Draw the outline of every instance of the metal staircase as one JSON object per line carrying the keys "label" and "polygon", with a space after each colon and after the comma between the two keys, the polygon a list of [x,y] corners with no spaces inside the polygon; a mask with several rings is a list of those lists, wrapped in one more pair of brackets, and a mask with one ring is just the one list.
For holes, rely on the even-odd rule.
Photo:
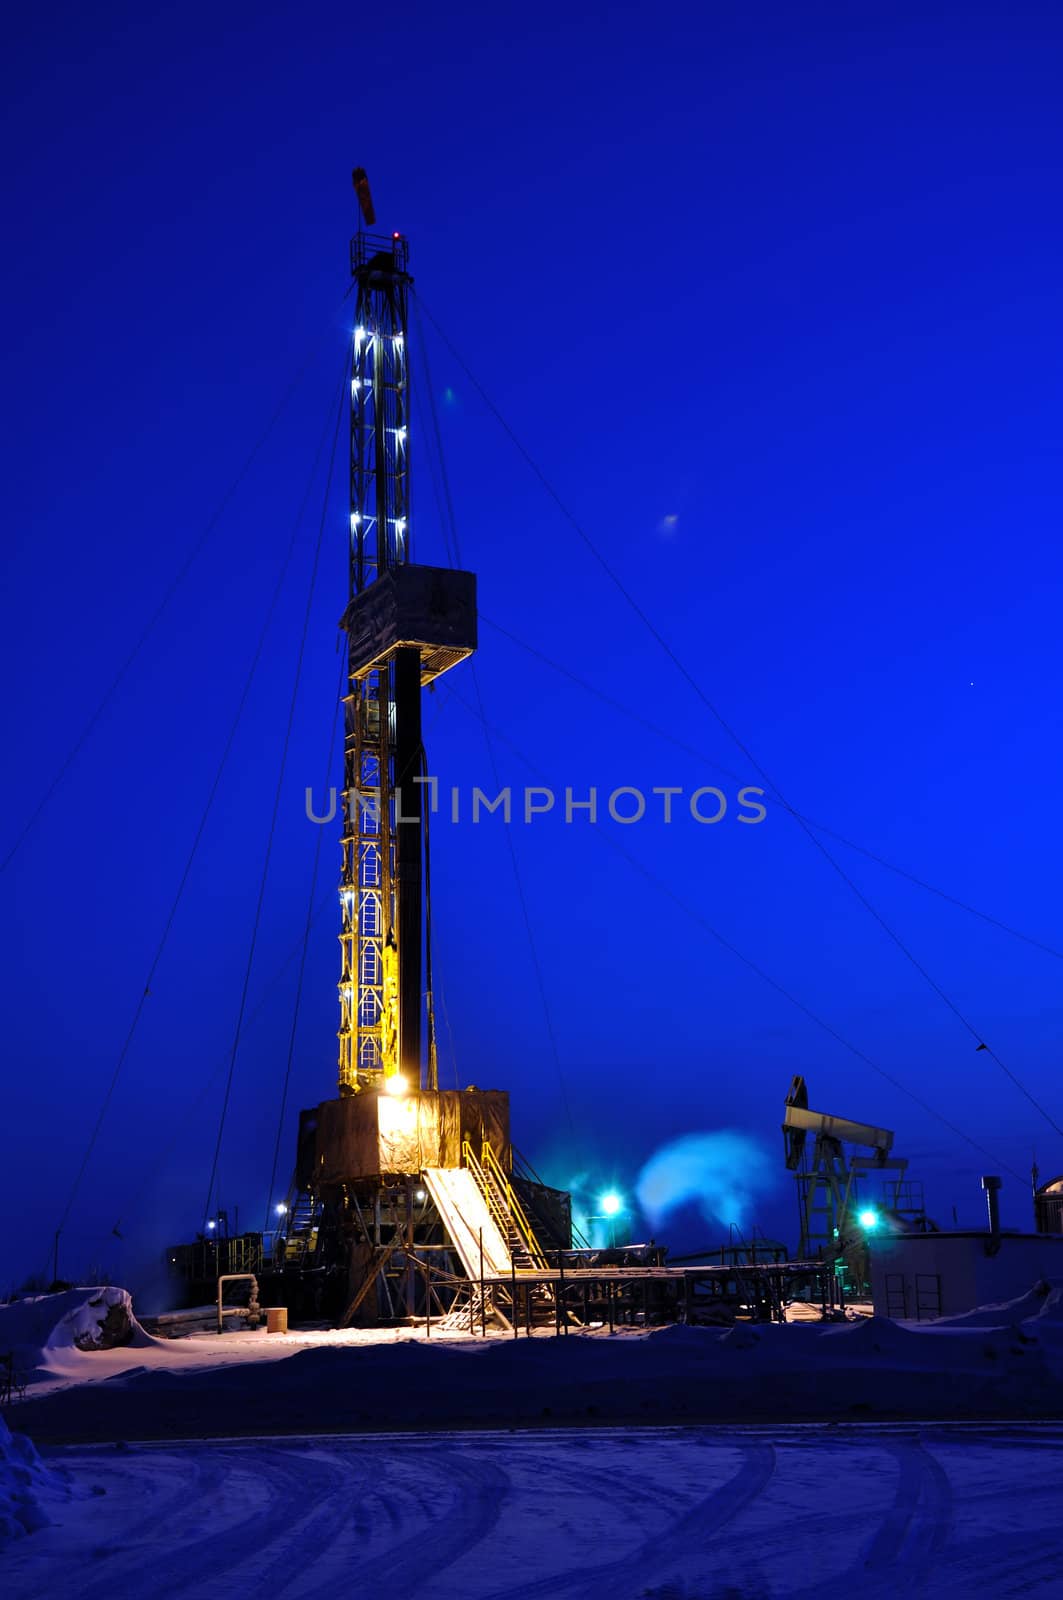
{"label": "metal staircase", "polygon": [[518,1273],[546,1269],[547,1262],[524,1211],[508,1177],[490,1145],[485,1143],[482,1148],[482,1159],[477,1157],[470,1142],[466,1140],[463,1145],[463,1161],[473,1176],[496,1226],[509,1248],[512,1265]]}
{"label": "metal staircase", "polygon": [[314,1198],[308,1191],[296,1191],[289,1199],[287,1216],[282,1251],[277,1252],[285,1266],[309,1264],[316,1250],[318,1235],[318,1223],[317,1208]]}
{"label": "metal staircase", "polygon": [[[462,1150],[464,1166],[456,1169],[426,1169],[423,1177],[469,1282],[458,1289],[453,1305],[441,1325],[442,1331],[472,1331],[488,1319],[511,1329],[521,1310],[515,1283],[551,1269],[505,1172],[490,1146],[485,1143],[480,1157],[467,1140]],[[540,1282],[529,1288],[531,1318],[540,1324],[556,1315],[553,1287]],[[481,1288],[481,1275],[488,1280]]]}
{"label": "metal staircase", "polygon": [[441,1333],[460,1332],[474,1333],[483,1318],[485,1300],[493,1320],[494,1310],[493,1303],[489,1300],[490,1290],[482,1298],[479,1285],[471,1282],[467,1288],[458,1291],[449,1311],[441,1320],[438,1326]]}

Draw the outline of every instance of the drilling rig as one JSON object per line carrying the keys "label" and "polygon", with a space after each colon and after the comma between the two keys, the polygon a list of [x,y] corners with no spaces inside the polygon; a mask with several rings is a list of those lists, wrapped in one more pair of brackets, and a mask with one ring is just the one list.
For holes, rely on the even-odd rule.
{"label": "drilling rig", "polygon": [[[351,243],[351,271],[358,289],[351,365],[349,603],[340,622],[347,649],[342,847],[339,1093],[344,1098],[378,1090],[393,1093],[421,1089],[424,792],[427,782],[421,728],[421,690],[472,653],[476,646],[476,581],[472,573],[414,565],[410,558],[410,481],[408,309],[408,247],[400,233],[383,239],[360,230]],[[358,168],[354,177],[364,219],[374,217],[366,175]],[[428,1090],[438,1090],[434,1038],[430,1038]]]}
{"label": "drilling rig", "polygon": [[[572,1244],[569,1197],[513,1170],[508,1094],[503,1090],[439,1089],[432,992],[424,983],[428,931],[426,853],[434,785],[425,760],[421,718],[422,689],[472,655],[477,645],[476,581],[473,573],[416,564],[411,560],[409,274],[408,243],[402,233],[379,234],[367,174],[359,167],[352,174],[361,217],[349,251],[356,303],[350,366],[350,447],[347,605],[339,621],[345,650],[343,823],[341,846],[338,1094],[300,1114],[295,1174],[276,1237],[245,1235],[246,1248],[221,1261],[221,1240],[204,1241],[192,1264],[181,1246],[168,1253],[183,1276],[207,1283],[216,1271],[240,1269],[264,1274],[270,1297],[299,1311],[354,1321],[454,1313],[462,1279],[512,1277],[545,1265],[544,1244],[559,1250]],[[492,1315],[500,1314],[501,1291],[492,1298]],[[463,1301],[472,1320],[471,1288]]]}

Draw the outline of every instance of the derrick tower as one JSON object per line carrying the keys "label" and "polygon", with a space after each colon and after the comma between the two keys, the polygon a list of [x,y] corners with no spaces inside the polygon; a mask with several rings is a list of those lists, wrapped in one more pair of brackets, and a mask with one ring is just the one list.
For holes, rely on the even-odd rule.
{"label": "derrick tower", "polygon": [[[301,1110],[293,1178],[270,1260],[271,1293],[306,1316],[341,1315],[342,1322],[444,1314],[469,1327],[495,1313],[494,1292],[472,1289],[488,1267],[503,1287],[515,1327],[514,1275],[546,1264],[528,1215],[558,1249],[572,1246],[569,1198],[514,1170],[507,1091],[489,1088],[439,1089],[431,1034],[433,1007],[424,987],[427,917],[427,820],[434,798],[421,733],[421,689],[476,650],[476,579],[471,573],[411,561],[411,374],[407,320],[412,288],[405,236],[378,232],[365,172],[354,169],[361,221],[349,249],[356,299],[350,362],[350,450],[347,602],[340,621],[346,651],[340,944],[339,1094]],[[529,1320],[540,1307],[529,1284],[522,1314]],[[428,1018],[428,1072],[423,1071],[422,1022]],[[206,1276],[212,1279],[220,1257],[215,1249]]]}
{"label": "derrick tower", "polygon": [[407,239],[365,231],[376,223],[366,173],[355,168],[354,183],[362,217],[349,254],[356,291],[350,387],[349,603],[340,623],[347,645],[342,849],[339,1086],[341,1096],[382,1088],[397,1092],[422,1086],[424,812],[427,790],[421,723],[421,687],[471,653],[476,643],[475,579],[471,574],[415,565],[410,560],[410,369],[407,320],[410,286]]}

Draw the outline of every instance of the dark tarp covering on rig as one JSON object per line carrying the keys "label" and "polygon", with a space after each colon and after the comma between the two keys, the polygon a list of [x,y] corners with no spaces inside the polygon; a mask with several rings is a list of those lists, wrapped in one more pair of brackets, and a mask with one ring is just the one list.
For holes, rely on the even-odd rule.
{"label": "dark tarp covering on rig", "polygon": [[408,644],[420,648],[422,684],[428,683],[473,652],[477,645],[476,575],[468,572],[403,563],[388,570],[352,599],[339,624],[348,636],[351,663],[359,677],[390,658],[396,649]]}
{"label": "dark tarp covering on rig", "polygon": [[489,1143],[504,1170],[510,1171],[509,1105],[507,1092],[473,1090],[459,1091],[418,1091],[395,1097],[375,1090],[323,1103],[317,1108],[315,1179],[317,1184],[344,1183],[366,1178],[418,1174],[428,1167],[456,1168],[462,1164],[462,1144],[467,1139],[478,1159],[484,1142]]}

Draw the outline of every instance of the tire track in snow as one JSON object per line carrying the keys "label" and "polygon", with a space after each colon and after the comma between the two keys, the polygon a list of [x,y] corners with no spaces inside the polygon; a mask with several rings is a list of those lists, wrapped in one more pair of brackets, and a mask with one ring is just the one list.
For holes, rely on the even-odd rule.
{"label": "tire track in snow", "polygon": [[[139,1468],[135,1446],[112,1457],[109,1453],[102,1460],[96,1451],[84,1457],[54,1457],[68,1467],[83,1484],[91,1484],[103,1464],[103,1476],[126,1481],[148,1507],[147,1514],[122,1527],[121,1542],[123,1550],[147,1537],[159,1524],[196,1501],[217,1495],[226,1476],[226,1467],[214,1458],[200,1454],[187,1461],[180,1460],[177,1454],[168,1457],[166,1478],[175,1480],[162,1488],[158,1470],[146,1475]],[[106,1540],[101,1540],[92,1553],[96,1557],[107,1555]],[[114,1484],[108,1492],[113,1500],[116,1496]]]}
{"label": "tire track in snow", "polygon": [[1060,1504],[1063,1494],[1056,1488],[1054,1505],[1050,1507],[1043,1523],[1037,1527],[1026,1526],[1021,1531],[998,1531],[961,1544],[949,1550],[936,1574],[942,1594],[991,1596],[996,1600],[1012,1595],[1028,1597],[1039,1596],[1056,1600],[1061,1592],[1061,1572],[1063,1568],[1063,1528],[1060,1524]]}
{"label": "tire track in snow", "polygon": [[900,1464],[900,1478],[894,1507],[868,1550],[864,1565],[876,1572],[888,1567],[891,1586],[895,1585],[899,1570],[906,1578],[920,1578],[951,1536],[953,1513],[951,1485],[946,1471],[938,1459],[919,1442],[890,1445]]}
{"label": "tire track in snow", "polygon": [[[146,1475],[140,1467],[135,1451],[94,1450],[84,1454],[75,1447],[60,1452],[50,1451],[48,1460],[68,1472],[76,1488],[73,1499],[49,1506],[49,1530],[60,1531],[66,1522],[81,1524],[72,1549],[44,1552],[39,1568],[32,1562],[33,1545],[0,1545],[0,1564],[6,1568],[5,1556],[23,1560],[16,1569],[4,1572],[3,1593],[31,1600],[59,1592],[81,1600],[95,1568],[112,1574],[105,1588],[111,1600],[120,1594],[124,1600],[150,1589],[126,1589],[115,1573],[127,1571],[125,1560],[131,1547],[151,1548],[156,1554],[156,1575],[149,1588],[157,1592],[158,1543],[148,1543],[159,1529],[172,1526],[185,1507],[221,1493],[226,1477],[224,1466],[212,1457],[180,1462],[172,1455]],[[129,1569],[135,1578],[139,1569],[135,1566]]]}
{"label": "tire track in snow", "polygon": [[[948,1474],[940,1462],[918,1440],[882,1442],[880,1448],[896,1458],[899,1470],[893,1501],[859,1561],[831,1580],[832,1585],[858,1590],[863,1600],[894,1600],[906,1594],[924,1594],[931,1570],[951,1535],[953,1522],[953,1496]],[[822,1594],[822,1582],[801,1591],[808,1598]]]}
{"label": "tire track in snow", "polygon": [[[421,1459],[426,1467],[436,1467],[437,1477],[426,1481],[425,1505],[431,1504],[440,1484],[451,1490],[450,1500],[432,1516],[426,1515],[413,1534],[393,1545],[375,1552],[372,1560],[357,1560],[358,1593],[365,1596],[387,1595],[389,1600],[411,1600],[412,1596],[425,1593],[424,1582],[473,1549],[497,1525],[504,1496],[511,1486],[508,1474],[495,1463],[426,1451]],[[335,1572],[326,1587],[312,1593],[334,1598],[336,1592]]]}
{"label": "tire track in snow", "polygon": [[645,1592],[646,1583],[665,1578],[675,1567],[705,1553],[708,1542],[723,1527],[749,1506],[765,1489],[775,1470],[776,1454],[771,1443],[759,1443],[744,1449],[744,1460],[736,1473],[667,1527],[646,1540],[631,1553],[599,1566],[552,1574],[520,1586],[508,1586],[491,1596],[489,1600],[536,1600],[540,1597],[597,1597],[607,1591],[614,1600],[632,1600]]}
{"label": "tire track in snow", "polygon": [[[256,1554],[281,1538],[288,1538],[312,1508],[331,1496],[336,1468],[312,1461],[304,1452],[272,1447],[247,1460],[247,1451],[225,1450],[219,1480],[209,1485],[212,1497],[204,1515],[208,1526],[219,1505],[226,1504],[241,1478],[250,1484],[256,1500],[264,1493],[264,1502],[244,1516],[226,1520],[219,1530],[183,1542],[183,1525],[189,1517],[197,1518],[196,1532],[203,1524],[207,1484],[198,1484],[195,1493],[176,1508],[161,1528],[155,1515],[137,1528],[150,1530],[133,1551],[129,1535],[123,1534],[122,1545],[97,1581],[87,1583],[77,1591],[77,1600],[114,1600],[117,1593],[125,1600],[154,1599],[160,1590],[160,1572],[164,1574],[166,1595],[180,1595],[210,1579],[221,1584],[233,1569],[242,1577]],[[157,1531],[166,1537],[165,1547],[150,1532]]]}
{"label": "tire track in snow", "polygon": [[[334,1474],[333,1491],[307,1508],[302,1519],[277,1532],[261,1552],[267,1561],[250,1559],[243,1564],[249,1569],[244,1575],[247,1586],[264,1595],[284,1593],[294,1574],[311,1575],[324,1564],[329,1568],[328,1593],[335,1597],[337,1586],[337,1536],[349,1535],[352,1542],[363,1536],[359,1511],[364,1507],[370,1475],[369,1467],[351,1451],[340,1453],[322,1452]],[[374,1494],[378,1494],[387,1477],[386,1463],[378,1462],[372,1475]],[[303,1453],[301,1461],[312,1459]]]}

